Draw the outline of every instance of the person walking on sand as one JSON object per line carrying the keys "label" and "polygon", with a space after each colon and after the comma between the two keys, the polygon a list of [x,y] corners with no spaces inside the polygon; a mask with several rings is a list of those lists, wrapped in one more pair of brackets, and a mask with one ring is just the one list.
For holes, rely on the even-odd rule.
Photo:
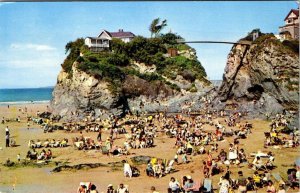
{"label": "person walking on sand", "polygon": [[102,141],[102,130],[103,129],[99,128],[98,135],[97,134],[97,139],[98,141]]}

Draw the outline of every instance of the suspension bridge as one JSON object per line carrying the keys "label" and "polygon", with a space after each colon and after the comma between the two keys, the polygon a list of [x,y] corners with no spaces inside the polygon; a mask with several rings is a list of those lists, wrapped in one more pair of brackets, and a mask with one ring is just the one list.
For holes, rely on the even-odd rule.
{"label": "suspension bridge", "polygon": [[205,43],[216,44],[229,44],[238,45],[236,44],[243,45],[251,45],[252,43],[251,41],[243,40],[237,41],[239,42],[223,41],[189,41],[181,40],[177,40],[177,42],[178,44],[183,43],[200,43],[207,44]]}

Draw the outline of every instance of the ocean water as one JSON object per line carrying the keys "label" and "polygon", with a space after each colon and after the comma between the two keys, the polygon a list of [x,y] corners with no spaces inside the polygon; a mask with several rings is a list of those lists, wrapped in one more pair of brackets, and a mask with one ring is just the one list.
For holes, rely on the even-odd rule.
{"label": "ocean water", "polygon": [[0,105],[15,104],[37,103],[45,103],[49,102],[52,98],[52,95],[53,87],[49,87],[45,88],[28,88],[8,89],[0,89]]}

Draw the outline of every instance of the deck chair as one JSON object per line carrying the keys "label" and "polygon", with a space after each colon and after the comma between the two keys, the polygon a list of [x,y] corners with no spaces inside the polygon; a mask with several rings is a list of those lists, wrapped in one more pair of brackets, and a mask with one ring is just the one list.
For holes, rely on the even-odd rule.
{"label": "deck chair", "polygon": [[285,186],[286,193],[288,191],[290,187],[289,188],[289,183],[285,183],[288,182],[282,178],[279,172],[275,172],[277,173],[273,173],[271,174],[276,181],[276,182],[280,184],[284,184]]}
{"label": "deck chair", "polygon": [[106,146],[101,146],[102,155],[103,154],[104,154],[108,155],[109,153],[109,151]]}
{"label": "deck chair", "polygon": [[12,147],[16,147],[16,141],[13,139],[11,139],[10,142],[10,146]]}
{"label": "deck chair", "polygon": [[83,147],[83,142],[81,141],[77,142],[74,142],[75,148],[80,149]]}
{"label": "deck chair", "polygon": [[127,139],[131,139],[132,137],[132,135],[130,134],[125,134],[125,138]]}
{"label": "deck chair", "polygon": [[193,188],[193,192],[196,193],[200,193],[201,191],[201,189],[202,185],[201,180],[195,180],[194,183]]}
{"label": "deck chair", "polygon": [[280,176],[279,172],[275,173],[272,173],[272,175],[277,182],[278,180],[278,182],[282,180],[281,176]]}
{"label": "deck chair", "polygon": [[203,193],[211,193],[212,191],[212,181],[213,180],[206,178],[205,177],[203,185],[204,187]]}
{"label": "deck chair", "polygon": [[174,160],[171,160],[166,168],[166,173],[170,173],[174,168],[173,169]]}

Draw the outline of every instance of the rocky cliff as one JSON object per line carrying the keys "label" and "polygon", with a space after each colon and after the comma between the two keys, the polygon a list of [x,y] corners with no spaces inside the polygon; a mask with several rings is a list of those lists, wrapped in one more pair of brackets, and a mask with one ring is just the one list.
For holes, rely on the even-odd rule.
{"label": "rocky cliff", "polygon": [[[159,48],[160,52],[155,52],[152,43],[153,39],[148,40],[140,38],[137,44],[134,42],[130,45],[117,42],[118,47],[124,47],[118,51],[118,49],[96,53],[92,53],[80,43],[81,39],[67,45],[71,48],[75,45],[74,50],[82,49],[80,53],[70,52],[63,65],[63,68],[58,76],[51,103],[54,115],[59,115],[66,119],[82,119],[87,115],[91,115],[95,118],[99,116],[112,114],[116,115],[120,115],[128,111],[135,112],[161,112],[165,111],[170,112],[180,112],[185,108],[187,103],[191,104],[191,110],[197,110],[201,107],[200,98],[213,88],[209,81],[204,78],[205,72],[201,65],[193,55],[194,51],[187,46],[183,46],[185,51],[176,56],[170,56],[162,50],[166,44]],[[148,63],[142,60],[152,54],[153,54]],[[145,44],[140,49],[134,50],[139,44]],[[131,50],[130,52],[124,54],[124,50]],[[147,46],[151,53],[143,54],[147,52]],[[75,62],[70,62],[73,56]],[[137,55],[131,54],[136,52]],[[149,45],[146,41],[150,41]],[[128,48],[130,46],[135,48]]]}
{"label": "rocky cliff", "polygon": [[[68,119],[81,119],[88,113],[93,112],[96,117],[100,116],[101,112],[107,112],[111,114],[119,115],[126,111],[153,112],[161,112],[165,111],[170,112],[181,112],[186,103],[192,103],[192,109],[195,110],[200,108],[200,98],[209,90],[213,88],[212,86],[208,86],[197,79],[194,83],[191,83],[182,78],[177,81],[178,85],[183,84],[184,88],[180,91],[173,89],[162,81],[154,81],[150,82],[133,75],[126,75],[120,87],[121,91],[117,94],[111,91],[111,83],[105,80],[96,78],[77,68],[77,62],[72,66],[73,70],[72,77],[63,70],[59,73],[56,85],[53,92],[53,98],[51,102],[51,105],[53,109],[53,114],[59,115]],[[198,89],[196,92],[191,92],[183,89],[193,84]]]}
{"label": "rocky cliff", "polygon": [[296,113],[299,107],[299,51],[294,49],[286,44],[279,41],[272,35],[263,35],[249,45],[237,45],[233,46],[229,54],[223,77],[223,80],[219,90],[215,95],[215,105],[222,109],[227,104],[238,103],[238,109],[248,111],[251,116],[260,117],[266,113],[273,114],[280,113],[284,110]]}
{"label": "rocky cliff", "polygon": [[[263,35],[249,45],[238,44],[233,46],[229,54],[223,77],[222,83],[219,89],[215,88],[204,78],[205,72],[200,63],[188,53],[195,51],[185,45],[183,50],[179,52],[179,56],[168,57],[166,52],[148,52],[147,56],[152,53],[153,55],[147,59],[148,64],[137,57],[142,55],[147,46],[142,46],[140,50],[132,51],[141,41],[131,47],[127,45],[118,45],[119,51],[106,53],[91,53],[81,49],[82,54],[73,53],[75,60],[71,63],[72,52],[67,58],[68,68],[63,68],[58,76],[57,83],[53,92],[53,99],[51,103],[54,114],[59,115],[67,119],[82,119],[87,113],[97,117],[102,115],[103,111],[117,115],[128,111],[137,112],[180,112],[189,108],[196,111],[204,107],[202,99],[206,97],[212,99],[211,107],[218,110],[229,109],[234,104],[236,110],[248,113],[249,118],[265,118],[267,114],[273,114],[286,112],[296,117],[296,124],[298,123],[297,116],[299,105],[299,50],[287,43],[281,43],[272,35]],[[123,54],[124,48],[131,52]],[[106,63],[113,60],[114,64]],[[149,41],[142,38],[142,42]],[[161,46],[158,50],[163,50]],[[80,45],[77,41],[76,45]]]}

